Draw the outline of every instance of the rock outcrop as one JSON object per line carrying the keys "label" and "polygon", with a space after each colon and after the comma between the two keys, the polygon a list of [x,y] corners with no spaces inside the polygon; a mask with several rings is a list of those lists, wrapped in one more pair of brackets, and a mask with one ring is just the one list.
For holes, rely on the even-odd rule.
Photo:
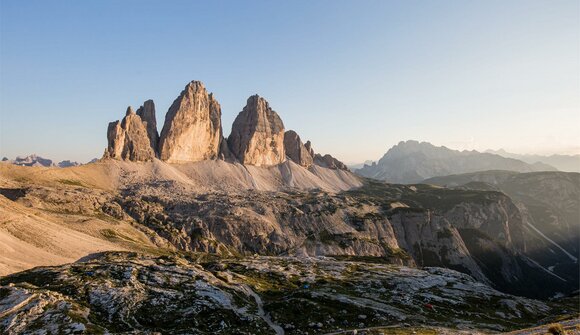
{"label": "rock outcrop", "polygon": [[346,170],[348,170],[348,167],[343,163],[329,154],[322,155],[320,154],[315,154],[314,157],[314,163],[317,165],[331,169]]}
{"label": "rock outcrop", "polygon": [[302,142],[298,134],[294,130],[290,130],[285,132],[284,137],[284,147],[286,154],[291,160],[300,165],[306,167],[310,167],[313,163],[313,158],[309,151]]}
{"label": "rock outcrop", "polygon": [[159,136],[157,128],[157,124],[155,110],[155,106],[153,100],[148,100],[135,112],[141,118],[142,122],[144,122],[150,142],[151,146],[157,154],[158,143],[159,141]]}
{"label": "rock outcrop", "polygon": [[142,121],[140,116],[135,113],[131,107],[128,107],[126,114],[122,121],[117,121],[109,123],[107,135],[108,141],[108,145],[103,158],[108,158],[135,161],[152,161],[155,157],[155,153],[149,139],[145,123]]}
{"label": "rock outcrop", "polygon": [[148,100],[134,113],[130,107],[124,120],[110,123],[107,132],[108,146],[103,157],[117,159],[137,161],[146,161],[158,158],[169,163],[193,162],[216,159],[238,161],[243,165],[272,166],[284,162],[286,157],[300,165],[307,168],[314,164],[331,169],[349,170],[346,165],[329,155],[315,155],[310,141],[303,144],[297,133],[291,130],[285,133],[284,125],[280,117],[269,105],[265,99],[257,95],[249,97],[245,106],[235,119],[230,136],[226,140],[223,135],[221,120],[221,106],[200,81],[191,81],[174,101],[166,114],[162,132],[158,133],[155,112],[155,106],[153,100]]}
{"label": "rock outcrop", "polygon": [[202,83],[198,81],[191,81],[173,103],[166,115],[159,142],[159,159],[172,163],[198,161],[218,158],[222,139],[221,112],[221,107],[212,94],[208,92]]}
{"label": "rock outcrop", "polygon": [[261,166],[269,166],[281,163],[285,160],[284,139],[284,126],[282,121],[276,112],[271,109],[268,103],[264,98],[255,95],[248,98],[246,105],[236,118],[232,126],[232,131],[228,139],[229,148],[232,152],[242,164]]}
{"label": "rock outcrop", "polygon": [[314,157],[315,153],[314,155],[314,149],[313,151],[312,145],[310,140],[308,140],[305,144],[305,146],[304,144],[306,150],[307,150],[311,157]]}

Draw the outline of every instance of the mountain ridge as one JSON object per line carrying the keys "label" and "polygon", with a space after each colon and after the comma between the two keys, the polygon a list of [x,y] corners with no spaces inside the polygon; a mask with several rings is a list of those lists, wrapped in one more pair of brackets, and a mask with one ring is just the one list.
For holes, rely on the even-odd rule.
{"label": "mountain ridge", "polygon": [[431,177],[487,170],[511,170],[521,172],[526,172],[548,170],[556,170],[555,168],[542,164],[533,165],[511,158],[507,158],[488,153],[481,153],[475,150],[469,151],[452,150],[444,146],[438,147],[426,142],[420,142],[413,140],[400,142],[388,150],[382,158],[371,165],[366,165],[354,172],[362,176],[397,183],[417,183]]}
{"label": "mountain ridge", "polygon": [[572,172],[580,172],[580,154],[570,155],[555,154],[549,155],[527,154],[517,154],[508,152],[504,149],[494,150],[489,149],[484,152],[486,152],[499,155],[504,157],[517,159],[532,164],[539,162],[545,164],[553,166],[561,171]]}

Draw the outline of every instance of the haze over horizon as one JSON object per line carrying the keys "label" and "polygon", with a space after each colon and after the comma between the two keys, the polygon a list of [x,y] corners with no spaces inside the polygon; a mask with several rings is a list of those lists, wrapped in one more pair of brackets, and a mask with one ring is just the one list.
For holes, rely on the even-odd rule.
{"label": "haze over horizon", "polygon": [[101,156],[106,145],[106,125],[122,117],[128,104],[137,109],[147,98],[155,100],[159,131],[169,106],[189,80],[201,80],[221,104],[224,133],[229,134],[233,120],[244,105],[248,96],[257,93],[266,98],[281,117],[287,129],[296,130],[303,140],[311,140],[317,152],[328,153],[348,163],[378,159],[392,146],[403,140],[413,139],[459,150],[503,149],[517,154],[580,154],[580,16],[578,1],[522,1],[430,2],[333,1],[274,3],[264,1],[207,3],[135,1],[66,2],[6,1],[0,2],[0,156],[12,157],[34,153],[59,161],[67,159],[84,162]]}

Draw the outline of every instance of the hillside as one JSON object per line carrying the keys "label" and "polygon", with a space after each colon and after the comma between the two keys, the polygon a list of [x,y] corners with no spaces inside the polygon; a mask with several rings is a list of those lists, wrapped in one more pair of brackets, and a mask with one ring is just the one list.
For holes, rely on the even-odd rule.
{"label": "hillside", "polygon": [[362,168],[355,171],[359,175],[392,183],[403,183],[408,184],[420,182],[425,179],[432,177],[489,170],[502,170],[522,172],[543,171],[550,171],[557,170],[553,167],[545,164],[529,164],[519,160],[488,153],[482,153],[475,151],[461,151],[435,146],[427,142],[410,141],[401,142],[390,149],[376,164],[366,165]]}
{"label": "hillside", "polygon": [[572,155],[563,155],[559,154],[549,155],[517,154],[515,154],[501,149],[499,150],[486,150],[486,152],[499,155],[503,157],[512,158],[520,160],[530,164],[538,163],[546,164],[552,166],[561,171],[572,172],[580,172],[580,154]]}
{"label": "hillside", "polygon": [[527,252],[539,263],[551,271],[578,285],[578,255],[580,251],[580,173],[546,172],[520,173],[504,171],[486,171],[475,173],[432,178],[423,181],[428,184],[443,186],[456,189],[485,190],[493,189],[503,192],[511,197],[520,209],[526,226],[531,228],[530,233],[540,237],[541,242],[527,246]]}
{"label": "hillside", "polygon": [[[331,258],[254,257],[245,259],[212,257],[197,254],[181,257],[150,257],[134,254],[109,253],[99,255],[87,262],[54,267],[41,267],[0,279],[0,322],[0,331],[8,335],[20,334],[42,329],[55,333],[84,332],[93,334],[134,332],[143,333],[162,331],[174,334],[200,333],[211,334],[321,334],[344,330],[361,329],[389,324],[409,334],[416,329],[433,329],[425,334],[439,334],[440,327],[453,327],[451,331],[440,334],[481,334],[473,328],[491,332],[510,330],[533,325],[538,320],[565,312],[563,306],[503,294],[455,271],[436,268],[416,269],[379,263],[342,261]],[[470,329],[463,333],[456,328]]]}

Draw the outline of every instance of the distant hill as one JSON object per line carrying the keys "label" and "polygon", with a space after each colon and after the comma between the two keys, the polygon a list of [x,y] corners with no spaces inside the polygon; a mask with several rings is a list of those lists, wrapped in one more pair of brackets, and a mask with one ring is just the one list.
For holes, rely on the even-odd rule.
{"label": "distant hill", "polygon": [[[62,167],[60,168],[78,166],[83,164],[75,161],[66,160],[56,163],[55,164],[53,160],[45,158],[35,154],[33,154],[26,156],[18,156],[15,160],[11,160],[6,157],[2,158],[2,162],[22,166],[50,167]],[[96,161],[96,159],[89,161],[90,164]]]}
{"label": "distant hill", "polygon": [[363,168],[366,165],[371,165],[375,162],[371,160],[367,160],[363,163],[357,163],[347,164],[347,167],[352,171]]}
{"label": "distant hill", "polygon": [[438,147],[426,142],[421,142],[410,140],[401,142],[390,149],[376,164],[366,165],[362,168],[355,171],[359,175],[366,177],[382,180],[393,183],[419,183],[425,179],[433,177],[489,170],[503,170],[521,172],[548,171],[556,171],[553,166],[541,163],[531,164],[516,159],[503,157],[499,155],[474,151],[463,151],[453,150],[446,147]]}
{"label": "distant hill", "polygon": [[516,154],[508,152],[503,149],[497,150],[487,150],[486,153],[490,153],[499,155],[503,157],[517,159],[525,162],[530,164],[537,163],[547,164],[552,166],[561,171],[572,172],[580,172],[580,154],[574,155],[552,155],[548,156],[538,155],[526,155]]}

